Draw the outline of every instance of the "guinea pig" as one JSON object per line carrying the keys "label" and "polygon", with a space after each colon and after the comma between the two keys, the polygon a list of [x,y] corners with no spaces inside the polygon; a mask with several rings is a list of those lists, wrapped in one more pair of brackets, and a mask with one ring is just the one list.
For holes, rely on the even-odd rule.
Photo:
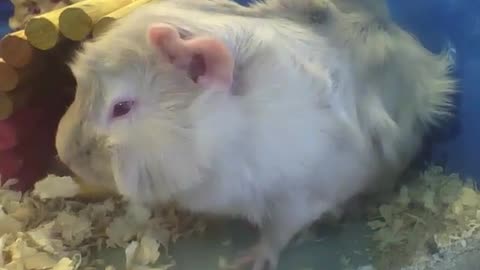
{"label": "guinea pig", "polygon": [[[204,1],[192,0],[165,0],[145,5],[114,24],[108,32],[83,46],[70,65],[78,83],[75,99],[59,123],[56,142],[59,158],[78,176],[113,188],[131,202],[153,207],[171,201],[193,212],[244,218],[259,227],[260,237],[249,257],[253,270],[276,269],[279,256],[295,234],[329,212],[341,212],[347,202],[362,193],[378,191],[382,185],[389,186],[415,156],[427,129],[449,116],[454,81],[448,75],[450,64],[444,55],[433,55],[386,17],[368,13],[364,9],[336,7],[335,1],[268,0],[245,8],[227,0]],[[302,12],[312,12],[303,4],[328,14],[323,22]],[[286,10],[280,1],[296,8]]]}

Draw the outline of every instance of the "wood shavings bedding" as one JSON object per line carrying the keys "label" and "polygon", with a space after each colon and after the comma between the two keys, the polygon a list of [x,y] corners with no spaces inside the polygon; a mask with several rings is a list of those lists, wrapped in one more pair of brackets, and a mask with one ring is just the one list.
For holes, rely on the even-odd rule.
{"label": "wood shavings bedding", "polygon": [[[397,196],[390,202],[379,207],[376,216],[370,218],[368,224],[374,231],[373,238],[375,242],[373,253],[376,260],[375,267],[379,269],[425,270],[430,269],[462,269],[445,267],[449,263],[453,264],[460,254],[475,246],[480,253],[480,195],[474,181],[470,179],[464,181],[456,174],[446,175],[441,167],[430,167],[413,182],[403,187]],[[441,264],[445,268],[438,268]]]}
{"label": "wood shavings bedding", "polygon": [[[93,256],[100,250],[119,247],[124,249],[126,270],[167,270],[175,267],[175,262],[168,254],[168,246],[181,237],[187,237],[193,233],[202,233],[206,228],[205,220],[179,211],[172,205],[166,206],[153,213],[146,209],[126,203],[119,198],[112,197],[100,202],[85,201],[77,196],[81,189],[72,178],[51,175],[36,184],[33,191],[24,194],[8,189],[16,180],[8,180],[0,189],[0,251],[0,270],[56,270],[101,269],[116,270],[112,265],[105,265]],[[375,246],[370,251],[374,259],[374,265],[354,268],[347,257],[344,261],[344,269],[397,270],[434,270],[472,269],[458,267],[456,261],[463,254],[472,251],[480,254],[480,194],[471,180],[463,181],[456,175],[445,175],[440,167],[431,167],[399,192],[390,202],[380,205],[367,222],[372,229]],[[228,261],[221,256],[218,263],[220,269],[229,269]],[[151,266],[161,257],[166,257],[170,260],[162,266]]]}
{"label": "wood shavings bedding", "polygon": [[[153,213],[146,209],[128,204],[118,198],[110,198],[100,202],[86,202],[76,198],[81,189],[72,178],[51,175],[36,184],[34,191],[23,194],[9,189],[16,181],[10,180],[0,187],[0,257],[0,270],[36,270],[40,269],[51,270],[99,269],[99,262],[91,255],[97,251],[105,248],[120,247],[125,249],[127,270],[167,270],[176,264],[172,261],[161,267],[149,267],[160,258],[161,253],[168,255],[168,245],[183,236],[196,232],[202,232],[205,228],[202,220],[178,211],[172,204]],[[102,266],[106,269],[114,270],[114,266]]]}

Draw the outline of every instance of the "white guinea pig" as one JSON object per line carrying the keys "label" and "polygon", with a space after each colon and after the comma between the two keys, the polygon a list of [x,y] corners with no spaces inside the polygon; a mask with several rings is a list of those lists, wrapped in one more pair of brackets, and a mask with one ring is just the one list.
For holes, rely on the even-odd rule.
{"label": "white guinea pig", "polygon": [[[414,156],[427,129],[448,114],[452,89],[446,57],[432,55],[385,16],[348,6],[346,0],[337,9],[336,2],[272,0],[246,8],[228,1],[166,0],[146,5],[119,21],[105,34],[92,42],[87,42],[70,65],[78,83],[75,100],[59,123],[56,145],[60,159],[82,178],[114,186],[120,193],[133,202],[153,206],[173,200],[186,209],[201,213],[243,217],[259,227],[260,239],[252,254],[253,270],[276,268],[278,256],[295,234],[329,211],[337,211],[351,198],[363,192],[378,190],[381,185],[389,186]],[[314,12],[325,15],[320,22]]]}

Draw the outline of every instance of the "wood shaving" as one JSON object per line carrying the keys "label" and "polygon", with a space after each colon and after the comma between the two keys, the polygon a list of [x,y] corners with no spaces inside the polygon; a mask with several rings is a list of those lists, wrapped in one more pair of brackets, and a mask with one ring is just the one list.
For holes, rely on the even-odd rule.
{"label": "wood shaving", "polygon": [[[111,247],[125,248],[127,270],[168,270],[176,264],[168,255],[168,246],[179,238],[196,233],[202,233],[206,227],[204,220],[179,211],[174,205],[164,206],[154,213],[140,206],[130,204],[119,198],[110,197],[102,201],[90,202],[80,198],[81,189],[73,178],[50,175],[35,185],[34,190],[23,194],[9,189],[16,181],[8,179],[0,189],[0,247],[3,252],[0,253],[0,270],[63,270],[96,269],[101,262],[94,256],[99,250]],[[163,255],[171,260],[160,266],[152,266]],[[104,266],[106,270],[115,270],[113,265]]]}
{"label": "wood shaving", "polygon": [[[375,261],[375,266],[379,269],[435,269],[439,268],[423,268],[418,265],[425,265],[433,261],[432,257],[458,247],[466,250],[472,240],[480,242],[480,214],[478,209],[480,205],[480,194],[471,180],[464,181],[456,174],[446,175],[441,167],[432,166],[409,184],[402,187],[396,197],[390,202],[379,206],[366,224],[374,231],[373,238],[375,245],[372,251]],[[417,265],[413,268],[408,268],[412,265]]]}
{"label": "wood shaving", "polygon": [[53,268],[53,270],[73,270],[75,269],[75,265],[73,261],[71,259],[64,257],[66,258],[61,258]]}
{"label": "wood shaving", "polygon": [[[0,188],[0,249],[0,270],[61,270],[96,269],[115,270],[114,266],[104,264],[94,256],[100,250],[111,248],[123,248],[126,256],[125,265],[117,267],[128,270],[168,270],[175,266],[175,262],[169,255],[169,246],[182,237],[187,237],[194,233],[203,233],[206,228],[205,220],[180,211],[175,205],[160,206],[154,213],[140,206],[129,204],[120,198],[110,197],[102,201],[90,202],[81,198],[80,189],[72,178],[51,175],[37,183],[34,190],[23,194],[9,189],[16,180],[8,180]],[[374,247],[369,251],[374,259],[374,265],[359,269],[397,269],[410,270],[439,269],[439,265],[455,265],[451,262],[445,262],[444,258],[450,253],[452,258],[469,250],[480,249],[480,195],[473,180],[463,181],[457,174],[446,175],[440,167],[431,167],[411,183],[402,187],[397,195],[389,203],[381,204],[369,219],[367,224],[373,231]],[[228,269],[229,265],[223,257],[218,262],[220,268]],[[345,268],[350,268],[350,262],[343,257],[342,263]],[[167,258],[167,263],[158,266],[159,258]],[[229,240],[224,245],[231,245]]]}
{"label": "wood shaving", "polygon": [[22,231],[24,226],[21,222],[10,216],[6,214],[2,206],[0,206],[0,233],[1,235],[18,232],[18,231]]}
{"label": "wood shaving", "polygon": [[40,199],[63,198],[72,198],[80,193],[80,187],[72,178],[68,177],[63,177],[51,176],[36,183],[33,191],[33,195],[39,197]]}

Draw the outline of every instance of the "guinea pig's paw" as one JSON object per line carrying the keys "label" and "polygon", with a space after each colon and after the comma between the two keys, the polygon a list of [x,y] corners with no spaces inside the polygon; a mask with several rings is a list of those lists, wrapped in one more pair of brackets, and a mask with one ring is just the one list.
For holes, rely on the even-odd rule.
{"label": "guinea pig's paw", "polygon": [[238,270],[247,268],[247,266],[251,266],[250,270],[276,270],[278,263],[278,254],[272,249],[262,243],[260,243],[246,251],[233,262],[233,267]]}

